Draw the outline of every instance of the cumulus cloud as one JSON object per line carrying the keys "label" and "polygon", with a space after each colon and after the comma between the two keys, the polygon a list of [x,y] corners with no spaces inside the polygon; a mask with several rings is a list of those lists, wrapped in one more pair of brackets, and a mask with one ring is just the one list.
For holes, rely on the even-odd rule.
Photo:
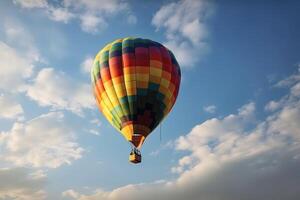
{"label": "cumulus cloud", "polygon": [[107,27],[107,23],[103,20],[103,18],[96,15],[91,14],[87,13],[80,16],[81,22],[81,27],[83,31],[95,34],[104,29]]}
{"label": "cumulus cloud", "polygon": [[83,194],[71,189],[63,194],[70,198],[84,200],[100,199],[105,200],[166,199],[179,200],[183,199],[196,200],[202,199],[229,200],[276,199],[297,200],[300,194],[298,186],[300,182],[299,168],[300,160],[300,129],[299,125],[300,117],[300,96],[292,91],[297,82],[290,86],[289,93],[277,101],[282,103],[276,110],[271,112],[266,118],[260,120],[255,117],[255,103],[251,102],[241,107],[237,113],[230,114],[222,118],[212,118],[194,127],[187,135],[179,137],[175,142],[175,149],[186,153],[171,170],[179,174],[177,179],[169,181],[162,181],[123,186],[110,191],[99,190],[93,191],[89,194]]}
{"label": "cumulus cloud", "polygon": [[15,119],[22,119],[23,117],[23,112],[24,114],[23,108],[19,103],[14,100],[14,98],[8,95],[0,94],[0,118]]}
{"label": "cumulus cloud", "polygon": [[107,19],[116,14],[121,12],[128,11],[130,6],[126,3],[122,1],[118,0],[112,0],[108,1],[104,0],[97,1],[83,0],[76,1],[72,0],[65,0],[64,5],[69,9],[71,9],[75,11],[73,12],[78,12],[78,15],[80,20],[80,24],[83,31],[94,34],[98,33],[105,29],[108,26]]}
{"label": "cumulus cloud", "polygon": [[63,197],[67,197],[71,198],[76,199],[80,198],[81,195],[79,195],[81,194],[71,189],[69,190],[67,190],[62,193],[62,194]]}
{"label": "cumulus cloud", "polygon": [[211,15],[213,11],[213,6],[211,2],[204,0],[199,1],[189,0],[182,0],[177,2],[172,2],[161,7],[155,14],[152,20],[152,24],[157,28],[157,30],[162,28],[166,30],[165,35],[167,40],[164,44],[173,51],[179,63],[184,67],[192,67],[203,55],[207,53],[208,49],[208,45],[207,40],[208,32],[207,28],[206,23],[208,19]]}
{"label": "cumulus cloud", "polygon": [[13,0],[14,3],[19,5],[24,8],[43,8],[48,6],[46,5],[48,5],[46,0]]}
{"label": "cumulus cloud", "polygon": [[95,118],[91,120],[90,119],[90,123],[96,125],[98,127],[100,127],[102,125],[101,121],[98,120],[100,119]]}
{"label": "cumulus cloud", "polygon": [[265,107],[265,110],[269,111],[273,111],[277,110],[280,106],[280,102],[277,102],[273,100],[269,102],[268,103]]}
{"label": "cumulus cloud", "polygon": [[27,29],[27,27],[18,20],[13,18],[5,18],[4,21],[3,26],[3,30],[7,44],[15,49],[22,57],[27,59],[31,61],[32,62],[39,62],[43,61],[43,60],[39,54],[39,52],[37,48],[36,47],[34,37],[33,37],[31,32]]}
{"label": "cumulus cloud", "polygon": [[49,18],[53,20],[53,21],[57,21],[67,23],[73,18],[75,17],[75,14],[72,13],[65,8],[56,8],[50,7],[48,10],[48,12]]}
{"label": "cumulus cloud", "polygon": [[217,108],[215,105],[210,105],[208,106],[203,107],[203,109],[204,111],[212,114],[213,112],[214,114]]}
{"label": "cumulus cloud", "polygon": [[64,0],[58,4],[54,4],[50,1],[44,0],[40,1],[36,0],[26,0],[24,1],[14,0],[15,4],[27,9],[43,9],[48,17],[52,20],[67,23],[72,19],[76,19],[80,21],[80,25],[82,30],[89,33],[95,34],[100,32],[107,27],[107,20],[113,16],[120,13],[123,15],[127,16],[127,22],[130,24],[136,24],[137,19],[130,11],[129,4],[121,0]]}
{"label": "cumulus cloud", "polygon": [[42,60],[36,47],[33,39],[30,32],[18,21],[10,18],[6,18],[0,26],[2,28],[0,32],[3,33],[4,38],[5,42],[0,40],[0,64],[1,68],[0,79],[0,90],[11,93],[22,92],[26,90],[27,82],[33,75],[34,66],[37,62],[41,62]]}
{"label": "cumulus cloud", "polygon": [[93,65],[93,61],[94,61],[93,57],[89,56],[87,56],[83,62],[81,64],[81,71],[85,72],[86,73],[90,73],[91,69]]}
{"label": "cumulus cloud", "polygon": [[38,177],[34,175],[36,173],[30,173],[29,169],[21,168],[0,168],[0,199],[29,200],[41,200],[46,198],[46,193],[43,189],[43,187],[45,183],[45,177]]}
{"label": "cumulus cloud", "polygon": [[90,129],[88,132],[91,134],[98,136],[100,135],[100,132],[94,129]]}
{"label": "cumulus cloud", "polygon": [[292,75],[280,81],[276,84],[275,83],[275,87],[288,87],[300,81],[300,65],[298,68],[298,73]]}
{"label": "cumulus cloud", "polygon": [[32,76],[33,71],[33,67],[32,60],[19,54],[15,49],[5,43],[0,41],[0,64],[1,68],[0,79],[0,89],[7,91],[13,92],[22,91],[25,89],[25,80]]}
{"label": "cumulus cloud", "polygon": [[74,132],[65,122],[63,113],[57,112],[50,112],[50,113],[42,115],[25,123],[16,122],[9,131],[0,133],[0,146],[2,151],[0,159],[18,166],[25,166],[42,167],[55,168],[65,164],[70,164],[72,161],[80,158],[84,150],[76,143],[76,139],[74,136]]}
{"label": "cumulus cloud", "polygon": [[14,4],[18,5],[23,8],[30,9],[35,9],[39,8],[40,9],[44,9],[44,10],[46,14],[51,20],[55,21],[59,21],[64,23],[68,23],[69,21],[70,20],[75,17],[75,15],[67,9],[63,7],[56,7],[50,4],[49,4],[47,0],[13,0]]}
{"label": "cumulus cloud", "polygon": [[66,74],[60,71],[56,71],[52,68],[44,68],[38,73],[36,78],[34,79],[33,84],[29,86],[27,92],[27,96],[42,106],[50,106],[54,109],[62,109],[69,110],[77,114],[82,115],[82,109],[89,108],[93,108],[94,102],[92,95],[91,88],[89,84],[82,83],[77,80],[73,79]]}

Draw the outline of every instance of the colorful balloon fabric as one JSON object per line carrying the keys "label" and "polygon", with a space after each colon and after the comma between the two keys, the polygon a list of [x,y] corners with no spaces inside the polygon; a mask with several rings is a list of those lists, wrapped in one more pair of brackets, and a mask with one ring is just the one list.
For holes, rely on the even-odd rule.
{"label": "colorful balloon fabric", "polygon": [[140,148],[146,138],[159,124],[165,116],[169,113],[175,102],[178,94],[181,76],[180,68],[172,52],[161,44],[147,39],[135,38],[130,37],[116,40],[108,44],[96,55],[91,72],[91,76],[94,95],[98,106],[100,110],[111,124],[130,142],[136,147]]}

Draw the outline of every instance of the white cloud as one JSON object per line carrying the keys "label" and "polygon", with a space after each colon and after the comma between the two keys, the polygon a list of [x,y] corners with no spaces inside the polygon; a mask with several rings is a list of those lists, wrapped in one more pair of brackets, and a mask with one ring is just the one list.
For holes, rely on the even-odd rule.
{"label": "white cloud", "polygon": [[89,121],[91,122],[89,123],[94,124],[99,127],[102,125],[101,121],[98,121],[100,120],[96,118]]}
{"label": "white cloud", "polygon": [[274,111],[278,109],[279,107],[280,109],[281,104],[280,106],[280,102],[277,102],[273,100],[271,101],[265,106],[265,110],[272,111]]}
{"label": "white cloud", "polygon": [[269,131],[285,135],[292,135],[296,138],[298,138],[300,143],[300,122],[299,124],[300,118],[300,102],[298,102],[293,105],[285,106],[279,113],[275,115],[270,118],[270,122]]}
{"label": "white cloud", "polygon": [[163,44],[173,52],[178,62],[179,62],[180,66],[190,68],[191,66],[192,68],[194,64],[200,60],[198,59],[203,57],[202,56],[208,52],[208,44],[204,43],[200,43],[198,47],[194,48],[189,42],[185,40],[170,39],[163,43]]}
{"label": "white cloud", "polygon": [[103,0],[64,0],[59,4],[53,4],[53,2],[44,0],[43,1],[35,0],[26,0],[24,1],[14,0],[14,3],[24,8],[30,9],[35,8],[43,9],[46,14],[51,20],[66,23],[73,19],[76,19],[80,21],[80,25],[83,31],[94,34],[98,33],[104,30],[108,26],[107,20],[119,13],[123,15],[128,16],[126,21],[130,24],[134,24],[137,22],[137,18],[132,14],[131,15],[129,4],[121,0],[109,0],[111,1]]}
{"label": "white cloud", "polygon": [[87,56],[83,62],[81,64],[81,69],[83,72],[90,73],[90,71],[93,65],[94,60],[93,57],[89,56]]}
{"label": "white cloud", "polygon": [[67,23],[72,19],[75,18],[75,14],[71,12],[66,8],[62,7],[54,7],[50,2],[49,4],[47,0],[14,0],[14,3],[24,8],[29,9],[37,8],[44,9],[44,10],[47,15],[51,20],[60,22]]}
{"label": "white cloud", "polygon": [[76,9],[81,9],[83,8],[90,11],[95,12],[101,12],[101,11],[106,13],[111,14],[124,10],[128,8],[128,4],[120,0],[109,0],[111,1],[103,0],[64,0],[64,3],[66,7],[73,7]]}
{"label": "white cloud", "polygon": [[78,199],[80,196],[81,195],[77,192],[71,189],[69,190],[67,190],[62,193],[62,196],[65,197],[69,197],[74,199]]}
{"label": "white cloud", "polygon": [[41,200],[46,198],[46,192],[41,188],[44,186],[45,182],[45,177],[37,177],[31,174],[30,174],[29,170],[28,170],[24,168],[10,168],[12,169],[4,168],[0,168],[0,199],[23,200]]}
{"label": "white cloud", "polygon": [[0,155],[1,160],[20,166],[25,166],[42,167],[55,168],[65,164],[69,164],[74,160],[80,159],[83,152],[83,149],[77,144],[73,135],[74,131],[65,123],[63,114],[59,112],[50,112],[50,113],[42,115],[25,123],[15,123],[10,131],[6,132],[1,132],[0,137],[0,146],[2,150],[1,157]]}
{"label": "white cloud", "polygon": [[173,172],[179,173],[178,178],[169,182],[163,181],[130,185],[120,187],[110,191],[106,191],[99,189],[88,194],[82,194],[76,191],[72,190],[68,197],[81,200],[93,200],[97,199],[108,200],[115,200],[119,199],[128,200],[168,199],[177,200],[185,199],[192,200],[206,199],[223,200],[237,200],[242,199],[249,200],[256,199],[260,200],[267,199],[275,199],[298,200],[300,193],[298,186],[300,183],[299,168],[300,162],[300,131],[299,123],[300,119],[300,96],[296,96],[291,89],[288,94],[280,99],[281,105],[277,110],[262,120],[255,119],[255,105],[252,101],[240,108],[236,114],[231,114],[221,119],[213,118],[208,120],[194,127],[189,134],[179,137],[176,141],[176,149],[179,151],[185,151],[186,155],[179,159],[177,165],[172,168]]}
{"label": "white cloud", "polygon": [[23,55],[19,54],[16,50],[5,43],[0,41],[0,64],[1,68],[0,79],[0,89],[11,92],[24,91],[25,87],[25,80],[31,77],[31,76],[33,72],[33,67],[32,60],[29,58]]}
{"label": "white cloud", "polygon": [[211,15],[213,11],[213,7],[211,2],[204,0],[197,1],[191,0],[182,0],[175,3],[175,2],[170,3],[163,6],[156,12],[152,20],[152,24],[157,27],[157,30],[163,27],[166,31],[165,35],[166,35],[167,40],[164,44],[171,50],[173,51],[179,63],[180,64],[185,67],[192,67],[203,55],[207,53],[208,49],[208,45],[206,41],[208,35],[208,31],[205,23]]}
{"label": "white cloud", "polygon": [[291,85],[300,80],[300,75],[298,74],[294,75],[293,75],[289,77],[278,82],[275,86],[278,87],[287,87]]}
{"label": "white cloud", "polygon": [[104,29],[107,27],[107,23],[104,21],[102,17],[98,17],[98,16],[91,14],[87,13],[83,15],[82,14],[80,18],[81,20],[81,26],[82,30],[86,32],[95,34]]}
{"label": "white cloud", "polygon": [[57,21],[67,23],[72,19],[76,16],[75,15],[67,10],[66,8],[58,8],[50,7],[48,11],[49,18],[53,20],[53,21]]}
{"label": "white cloud", "polygon": [[30,172],[30,176],[34,179],[43,179],[47,177],[46,173],[44,173],[46,172],[40,169],[38,170],[31,173]]}
{"label": "white cloud", "polygon": [[300,64],[298,67],[298,73],[292,75],[278,82],[275,86],[276,87],[288,87],[300,81]]}
{"label": "white cloud", "polygon": [[212,114],[213,112],[214,114],[217,108],[215,105],[208,105],[210,106],[203,107],[203,109],[204,111]]}
{"label": "white cloud", "polygon": [[19,5],[24,8],[43,8],[48,6],[46,5],[48,5],[46,0],[13,0],[14,3]]}
{"label": "white cloud", "polygon": [[90,133],[94,135],[99,136],[100,134],[100,132],[96,130],[92,129],[90,129],[89,132]]}
{"label": "white cloud", "polygon": [[15,119],[21,119],[23,118],[23,114],[24,112],[22,106],[14,100],[15,99],[10,96],[5,94],[0,94],[0,118]]}
{"label": "white cloud", "polygon": [[6,41],[8,45],[13,47],[22,57],[27,59],[31,61],[32,62],[36,61],[37,62],[41,62],[42,60],[36,47],[33,35],[32,34],[19,20],[12,18],[6,18],[4,21],[3,25],[3,29]]}
{"label": "white cloud", "polygon": [[33,84],[28,87],[27,94],[32,100],[36,101],[39,105],[44,106],[50,106],[54,109],[64,109],[69,110],[77,114],[82,115],[82,109],[93,108],[94,102],[92,95],[91,86],[88,84],[83,83],[68,76],[64,73],[59,71],[58,72],[51,68],[44,68],[39,72],[37,76],[34,80]]}
{"label": "white cloud", "polygon": [[108,25],[108,24],[107,20],[118,13],[127,12],[129,11],[129,5],[123,1],[117,0],[112,0],[108,1],[104,0],[96,0],[98,1],[92,0],[81,0],[77,1],[71,0],[65,0],[64,2],[65,6],[69,9],[71,9],[78,13],[78,14],[80,21],[81,29],[86,32],[94,34],[98,33],[104,30]]}
{"label": "white cloud", "polygon": [[295,96],[300,96],[300,80],[298,83],[294,85],[291,89],[291,93]]}
{"label": "white cloud", "polygon": [[42,58],[40,56],[31,33],[27,30],[25,26],[17,20],[13,18],[6,18],[3,20],[3,24],[0,24],[1,29],[0,33],[3,33],[4,38],[5,42],[0,40],[0,64],[1,68],[0,79],[0,90],[10,93],[22,92],[26,90],[27,85],[27,81],[32,77],[35,63],[42,62]]}

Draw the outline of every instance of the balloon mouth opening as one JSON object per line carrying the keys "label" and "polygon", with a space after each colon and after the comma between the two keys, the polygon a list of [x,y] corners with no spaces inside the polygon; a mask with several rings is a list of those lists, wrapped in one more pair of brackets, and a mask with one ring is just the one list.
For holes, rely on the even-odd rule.
{"label": "balloon mouth opening", "polygon": [[127,123],[120,131],[126,139],[128,141],[135,147],[137,148],[141,148],[145,140],[146,136],[150,133],[150,129],[147,127],[143,125],[137,124],[132,123],[134,122],[127,122]]}
{"label": "balloon mouth opening", "polygon": [[140,149],[145,139],[146,138],[142,135],[138,134],[133,134],[130,141],[135,148]]}

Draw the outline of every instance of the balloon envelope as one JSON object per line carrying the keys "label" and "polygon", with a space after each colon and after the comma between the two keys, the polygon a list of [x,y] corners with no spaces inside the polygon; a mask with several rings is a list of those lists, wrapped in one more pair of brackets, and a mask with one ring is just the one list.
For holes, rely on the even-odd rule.
{"label": "balloon envelope", "polygon": [[146,138],[158,125],[165,116],[169,113],[175,102],[178,94],[180,84],[181,74],[179,66],[172,52],[158,42],[140,38],[122,38],[114,41],[108,44],[96,55],[91,72],[91,76],[94,95],[98,106],[100,110],[111,124],[130,142],[136,147],[140,148]]}

